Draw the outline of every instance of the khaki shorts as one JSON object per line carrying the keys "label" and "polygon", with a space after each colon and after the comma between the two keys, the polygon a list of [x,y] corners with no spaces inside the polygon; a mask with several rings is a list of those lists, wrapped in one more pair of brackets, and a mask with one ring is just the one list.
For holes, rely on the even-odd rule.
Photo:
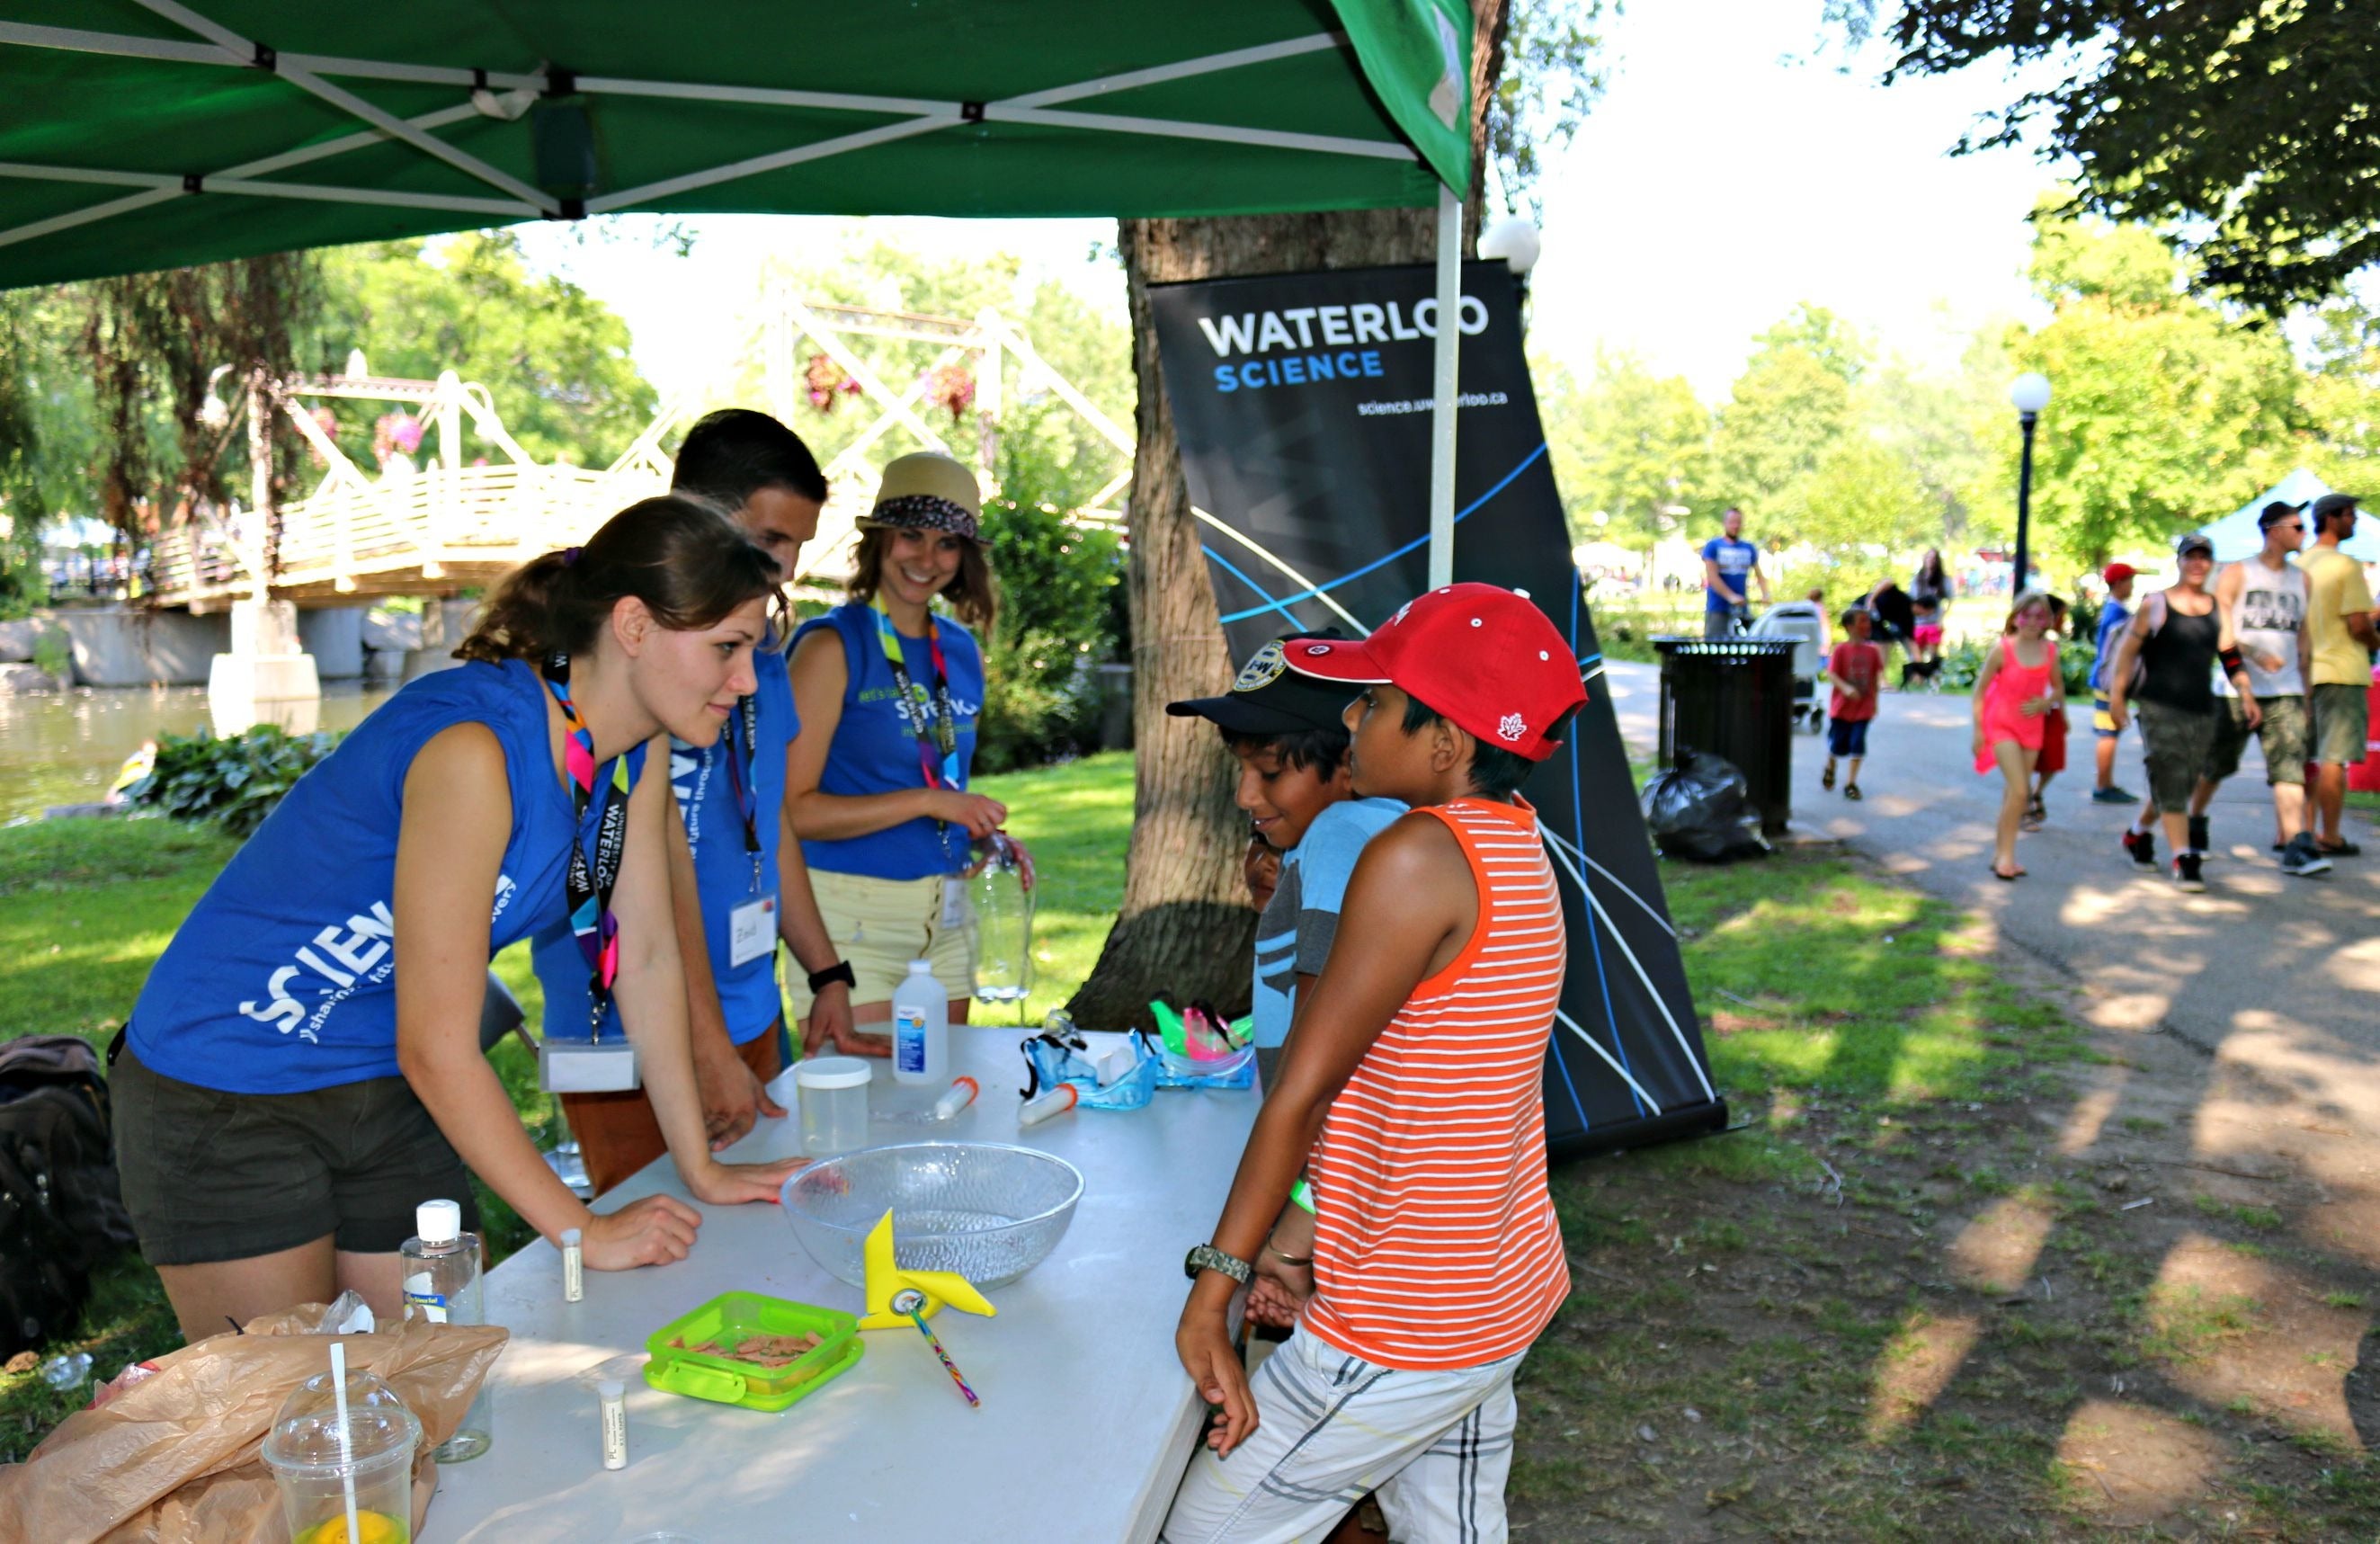
{"label": "khaki shorts", "polygon": [[[2308,753],[2308,719],[2305,699],[2298,695],[2257,698],[2261,722],[2254,734],[2262,748],[2269,784],[2302,785]],[[2234,774],[2250,734],[2239,698],[2222,699],[2205,778],[2218,782]]]}
{"label": "khaki shorts", "polygon": [[[827,930],[841,957],[852,966],[857,981],[851,995],[855,1005],[888,1002],[913,959],[929,959],[935,976],[953,1000],[971,997],[974,984],[974,930],[972,912],[963,908],[957,926],[942,926],[944,880],[939,876],[901,881],[811,869],[810,879]],[[807,1018],[814,1000],[804,979],[796,973],[786,992],[793,1018]]]}
{"label": "khaki shorts", "polygon": [[2151,798],[2161,810],[2183,813],[2201,776],[2208,775],[2217,732],[2226,716],[2219,701],[2204,711],[2192,711],[2143,699],[2136,704]]}
{"label": "khaki shorts", "polygon": [[2322,765],[2353,766],[2366,760],[2369,723],[2369,696],[2367,687],[2350,684],[2313,685],[2309,701],[2312,718],[2311,760]]}

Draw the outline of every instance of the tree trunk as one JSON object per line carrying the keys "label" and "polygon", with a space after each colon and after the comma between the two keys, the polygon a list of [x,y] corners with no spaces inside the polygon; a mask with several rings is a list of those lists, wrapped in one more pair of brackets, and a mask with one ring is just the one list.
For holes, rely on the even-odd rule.
{"label": "tree trunk", "polygon": [[[1237,766],[1210,723],[1165,714],[1166,702],[1226,691],[1232,675],[1160,368],[1148,296],[1151,284],[1427,261],[1434,257],[1435,210],[1382,210],[1191,220],[1120,221],[1119,246],[1126,268],[1138,398],[1126,584],[1133,641],[1135,808],[1122,909],[1090,977],[1068,1005],[1074,1019],[1087,1029],[1149,1024],[1146,1003],[1162,992],[1182,1003],[1206,999],[1233,1016],[1245,1011],[1251,997],[1250,965],[1255,926],[1241,868],[1250,826],[1232,800]],[[1475,30],[1473,67],[1474,189],[1466,209],[1466,249],[1482,214],[1477,161],[1487,96],[1500,68],[1506,0],[1473,0]]]}

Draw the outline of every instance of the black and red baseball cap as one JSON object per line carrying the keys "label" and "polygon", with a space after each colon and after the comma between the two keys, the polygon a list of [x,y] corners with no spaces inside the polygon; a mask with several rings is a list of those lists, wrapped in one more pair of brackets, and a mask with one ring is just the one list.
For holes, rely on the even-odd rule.
{"label": "black and red baseball cap", "polygon": [[1354,693],[1299,675],[1285,668],[1284,650],[1305,639],[1338,639],[1343,636],[1336,628],[1312,633],[1291,634],[1265,643],[1239,672],[1227,695],[1170,702],[1165,709],[1169,716],[1207,718],[1229,735],[1258,738],[1279,737],[1318,730],[1343,732],[1342,711]]}
{"label": "black and red baseball cap", "polygon": [[1476,736],[1482,743],[1515,752],[1529,760],[1544,760],[1561,744],[1546,735],[1588,700],[1580,672],[1564,638],[1525,595],[1483,583],[1461,583],[1433,590],[1409,602],[1369,638],[1360,640],[1299,640],[1284,645],[1283,660],[1301,675],[1353,685],[1391,684]]}

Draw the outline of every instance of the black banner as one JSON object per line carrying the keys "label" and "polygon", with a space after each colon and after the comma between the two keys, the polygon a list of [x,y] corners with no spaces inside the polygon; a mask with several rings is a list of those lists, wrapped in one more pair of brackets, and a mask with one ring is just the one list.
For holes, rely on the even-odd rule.
{"label": "black banner", "polygon": [[[1397,267],[1165,286],[1151,291],[1162,369],[1226,631],[1236,661],[1283,632],[1331,626],[1366,634],[1426,587],[1436,300],[1431,269]],[[1612,705],[1599,683],[1602,660],[1575,570],[1524,355],[1513,280],[1501,264],[1468,263],[1463,273],[1454,577],[1524,590],[1573,645],[1590,694],[1567,748],[1538,767],[1524,792],[1538,810],[1562,890],[1572,959],[1545,1076],[1548,1140],[1556,1156],[1638,1146],[1724,1125]]]}

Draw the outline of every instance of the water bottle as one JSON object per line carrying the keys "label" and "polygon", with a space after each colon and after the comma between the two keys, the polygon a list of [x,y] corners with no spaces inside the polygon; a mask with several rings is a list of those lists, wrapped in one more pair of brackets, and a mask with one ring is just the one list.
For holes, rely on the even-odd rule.
{"label": "water bottle", "polygon": [[[400,1246],[406,1319],[468,1326],[484,1323],[482,1251],[478,1236],[461,1232],[459,1203],[447,1198],[421,1202],[417,1209],[417,1234]],[[492,1443],[492,1415],[488,1383],[483,1379],[468,1412],[452,1437],[432,1452],[440,1463],[459,1463],[481,1455]]]}
{"label": "water bottle", "polygon": [[942,1086],[948,1083],[948,992],[931,973],[930,961],[911,960],[905,978],[892,995],[893,1074],[897,1084]]}
{"label": "water bottle", "polygon": [[1034,895],[1025,885],[1023,862],[1013,842],[997,833],[983,846],[986,854],[968,883],[976,930],[974,997],[986,1003],[1017,1003],[1029,995],[1033,979],[1032,928]]}

